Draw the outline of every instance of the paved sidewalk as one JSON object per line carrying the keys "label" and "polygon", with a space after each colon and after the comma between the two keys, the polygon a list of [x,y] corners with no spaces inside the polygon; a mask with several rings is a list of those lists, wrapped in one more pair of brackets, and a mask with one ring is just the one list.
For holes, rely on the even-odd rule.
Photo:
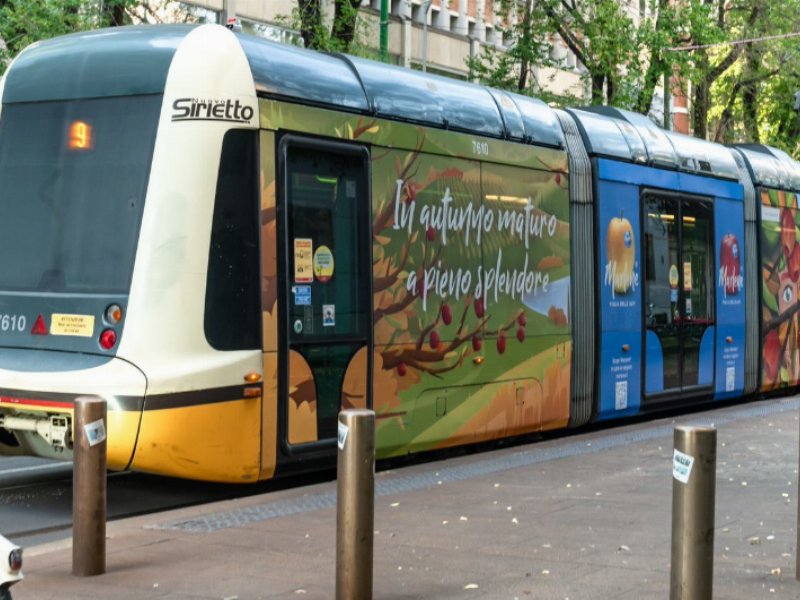
{"label": "paved sidewalk", "polygon": [[[714,424],[718,429],[714,597],[719,599],[800,598],[800,585],[794,578],[797,513],[798,399],[783,399],[725,408],[681,418],[659,420],[379,473],[376,479],[374,589],[375,600],[454,599],[640,600],[669,598],[673,424]],[[107,574],[89,578],[71,577],[71,550],[68,540],[25,549],[25,580],[12,589],[15,600],[44,599],[332,599],[335,591],[336,483],[328,483],[108,523]]]}

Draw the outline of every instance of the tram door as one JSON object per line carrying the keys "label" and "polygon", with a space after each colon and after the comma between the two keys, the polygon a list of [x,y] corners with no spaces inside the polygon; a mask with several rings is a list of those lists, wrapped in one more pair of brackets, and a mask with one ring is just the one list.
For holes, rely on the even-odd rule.
{"label": "tram door", "polygon": [[700,200],[658,195],[644,195],[643,202],[645,245],[645,310],[646,340],[645,393],[649,400],[681,393],[701,393],[713,385],[713,329],[715,321],[713,231],[713,210],[711,204]]}
{"label": "tram door", "polygon": [[360,146],[285,136],[280,143],[282,197],[279,206],[280,281],[283,301],[279,367],[282,377],[279,383],[284,447],[288,452],[329,448],[337,437],[338,412],[345,407],[370,407],[371,346],[372,342],[371,312],[370,201],[367,150]]}

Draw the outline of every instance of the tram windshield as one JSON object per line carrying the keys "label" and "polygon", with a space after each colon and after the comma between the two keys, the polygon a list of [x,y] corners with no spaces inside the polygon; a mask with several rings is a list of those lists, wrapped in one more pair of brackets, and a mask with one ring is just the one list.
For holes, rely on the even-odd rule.
{"label": "tram windshield", "polygon": [[162,96],[142,96],[10,104],[4,106],[0,119],[0,291],[83,293],[128,293]]}

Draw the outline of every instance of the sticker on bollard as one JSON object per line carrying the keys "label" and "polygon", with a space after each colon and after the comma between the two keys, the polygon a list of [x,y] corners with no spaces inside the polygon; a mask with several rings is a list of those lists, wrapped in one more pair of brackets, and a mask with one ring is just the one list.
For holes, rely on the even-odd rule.
{"label": "sticker on bollard", "polygon": [[686,484],[688,483],[690,477],[694,459],[693,457],[674,449],[673,462],[673,477],[680,482]]}
{"label": "sticker on bollard", "polygon": [[101,419],[84,425],[84,432],[90,446],[94,446],[103,442],[106,438],[106,432],[103,420]]}
{"label": "sticker on bollard", "polygon": [[339,450],[343,450],[344,448],[349,430],[349,427],[345,424],[339,421],[338,426],[338,436],[337,443]]}

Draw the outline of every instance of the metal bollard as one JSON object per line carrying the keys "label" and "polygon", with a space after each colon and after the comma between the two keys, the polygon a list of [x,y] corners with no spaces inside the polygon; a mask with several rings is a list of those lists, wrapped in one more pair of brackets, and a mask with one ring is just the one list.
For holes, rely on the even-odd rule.
{"label": "metal bollard", "polygon": [[716,430],[712,427],[691,427],[679,426],[674,431],[672,528],[671,575],[670,600],[712,600],[715,509],[716,445]]}
{"label": "metal bollard", "polygon": [[375,456],[375,415],[373,411],[364,409],[350,409],[340,412],[338,427],[337,492],[336,594],[336,600],[372,600],[373,591],[374,484]]}
{"label": "metal bollard", "polygon": [[73,495],[73,545],[72,574],[78,576],[88,576],[102,574],[106,571],[106,519],[107,513],[106,475],[107,455],[106,428],[107,404],[105,400],[89,397],[82,397],[75,400],[73,434],[74,438]]}

